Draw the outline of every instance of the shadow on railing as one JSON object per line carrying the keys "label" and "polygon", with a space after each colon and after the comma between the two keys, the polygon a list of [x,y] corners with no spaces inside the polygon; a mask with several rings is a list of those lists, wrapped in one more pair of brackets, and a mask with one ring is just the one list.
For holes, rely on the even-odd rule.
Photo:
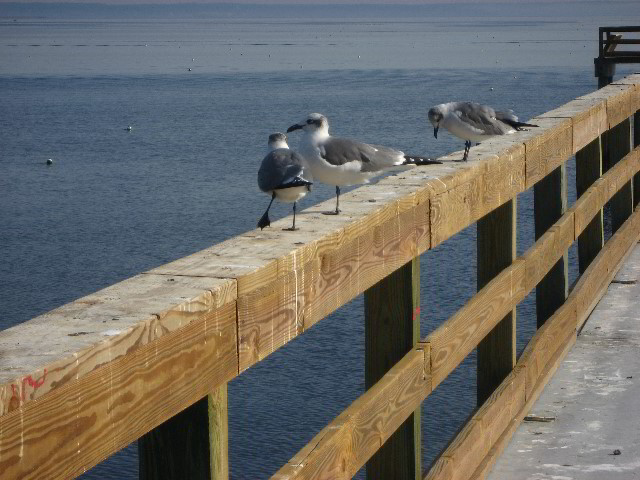
{"label": "shadow on railing", "polygon": [[[454,471],[462,478],[478,477],[489,468],[563,356],[640,231],[640,212],[633,213],[633,192],[640,199],[640,151],[631,151],[631,117],[640,107],[640,75],[635,75],[536,118],[537,129],[487,141],[471,150],[469,163],[458,162],[459,152],[442,158],[443,165],[415,168],[343,195],[344,215],[324,217],[330,202],[306,210],[305,230],[293,233],[280,231],[290,220],[276,221],[270,231],[252,231],[127,280],[0,333],[0,477],[74,477],[139,438],[141,477],[228,478],[226,383],[361,293],[365,293],[366,392],[285,465],[273,478],[351,478],[366,462],[370,478],[420,478],[420,404],[474,348],[478,347],[478,403],[480,407],[426,476],[433,479]],[[421,340],[419,332],[419,256],[477,221],[479,293],[442,326]],[[536,242],[523,256],[515,258],[516,195],[534,187]],[[539,329],[516,364],[515,343],[515,306],[535,287]],[[565,161],[575,154],[579,200],[567,210]],[[567,282],[567,249],[577,240],[582,275],[570,294]],[[604,245],[601,207],[611,205],[614,236]],[[604,150],[613,167],[601,177]],[[42,338],[38,344],[25,345],[24,338]]]}

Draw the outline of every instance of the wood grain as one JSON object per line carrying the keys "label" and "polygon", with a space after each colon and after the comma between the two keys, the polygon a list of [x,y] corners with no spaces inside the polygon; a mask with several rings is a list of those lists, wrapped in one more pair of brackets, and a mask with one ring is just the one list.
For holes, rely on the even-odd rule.
{"label": "wood grain", "polygon": [[[541,236],[567,211],[567,178],[566,165],[564,164],[554,169],[551,173],[534,185],[534,216],[535,236],[536,240]],[[541,326],[565,300],[568,294],[568,253],[566,249],[555,264],[550,267],[536,288],[536,306],[537,328]],[[571,217],[570,242],[567,248],[573,241],[574,232],[573,221]]]}
{"label": "wood grain", "polygon": [[[527,346],[527,356],[523,354],[512,372],[472,417],[470,421],[449,445],[424,478],[425,480],[460,479],[471,479],[484,478],[508,443],[515,430],[540,394],[543,388],[551,377],[566,354],[575,342],[575,330],[563,311],[558,310],[541,328]],[[536,377],[527,377],[527,363],[537,354],[543,355],[547,362],[541,365],[541,370],[535,370]],[[548,344],[554,332],[566,335],[555,340],[555,350],[551,351]],[[526,380],[534,381],[533,385],[527,389]]]}
{"label": "wood grain", "polygon": [[[606,140],[608,148],[608,163],[610,167],[621,161],[631,150],[631,126],[628,118],[621,122],[608,132],[607,131]],[[609,203],[611,215],[612,232],[615,232],[619,227],[633,211],[632,188],[632,184],[630,180],[618,186],[617,191],[612,197]]]}
{"label": "wood grain", "polygon": [[611,280],[621,265],[622,261],[628,253],[632,245],[637,241],[640,234],[640,208],[636,207],[635,211],[616,233],[612,236],[598,255],[577,282],[571,295],[576,297],[577,325],[578,330],[582,326],[595,306],[606,291]]}
{"label": "wood grain", "polygon": [[[564,304],[541,327],[530,341],[519,359],[510,377],[516,383],[524,387],[524,401],[521,394],[514,396],[521,399],[515,402],[516,407],[508,410],[496,400],[501,396],[499,388],[495,398],[490,398],[472,418],[473,426],[465,428],[442,455],[446,462],[436,462],[434,466],[440,466],[437,471],[431,470],[424,478],[456,478],[457,473],[474,471],[470,476],[464,475],[458,478],[484,478],[508,443],[515,430],[538,397],[564,357],[576,342],[576,327],[581,325],[580,316],[585,316],[586,312],[579,312],[579,301],[586,293],[593,296],[593,290],[588,279],[599,279],[604,277],[596,294],[596,304],[604,293],[615,273],[628,253],[640,236],[640,208],[635,213],[611,239],[589,267]],[[479,439],[463,433],[476,428],[480,417],[497,424],[493,435],[484,435]],[[465,445],[474,440],[483,445],[483,449],[473,445]],[[501,415],[491,413],[491,401],[495,402],[494,413],[499,411]],[[455,455],[451,455],[450,450],[454,450],[458,454],[458,462]],[[513,393],[504,398],[514,398]],[[519,411],[516,405],[521,405]],[[481,454],[485,449],[487,454]],[[464,459],[459,459],[464,454]]]}
{"label": "wood grain", "polygon": [[[550,379],[553,375],[564,358],[574,345],[576,340],[576,336],[570,336],[564,346],[550,361],[531,394],[530,398],[527,398],[525,404],[512,420],[499,438],[489,450],[488,454],[484,457],[470,477],[470,480],[475,480],[484,479],[508,444],[515,431],[524,417],[530,410],[533,405]],[[516,375],[521,375],[521,370],[515,369]]]}
{"label": "wood grain", "polygon": [[[617,95],[609,96],[607,99],[607,115],[609,123],[609,127],[612,128],[633,115],[637,110],[638,94],[637,85],[625,85]],[[617,85],[609,85],[612,89],[617,87]]]}
{"label": "wood grain", "polygon": [[[594,209],[590,211],[595,213],[590,221],[584,225],[587,220],[578,216],[576,210],[575,225],[576,235],[578,242],[578,253],[579,271],[581,275],[604,245],[603,209],[599,208],[596,213]],[[576,153],[576,185],[577,197],[581,198],[587,191],[591,185],[602,176],[602,152],[601,137],[596,138]],[[591,196],[594,201],[599,201],[595,194]]]}
{"label": "wood grain", "polygon": [[573,152],[573,130],[571,118],[546,118],[541,117],[530,120],[540,127],[523,133],[526,136],[524,140],[526,156],[525,187],[529,188],[541,180],[566,161]]}
{"label": "wood grain", "polygon": [[[418,256],[367,290],[364,295],[365,319],[365,389],[371,388],[399,361],[416,345],[420,338],[420,261]],[[368,479],[389,478],[413,480],[421,478],[421,412],[418,407],[381,447],[366,464],[366,471]]]}
{"label": "wood grain", "polygon": [[[633,148],[640,146],[640,108],[634,115]],[[633,208],[640,204],[640,173],[635,173],[633,181]],[[640,96],[640,90],[638,94]]]}
{"label": "wood grain", "polygon": [[[634,115],[634,123],[633,144],[634,148],[640,146],[640,108]],[[633,208],[640,204],[640,173],[635,173],[633,181]]]}
{"label": "wood grain", "polygon": [[[539,393],[541,380],[549,377],[550,369],[557,369],[557,364],[567,351],[567,346],[575,342],[576,324],[578,317],[578,300],[582,297],[581,290],[588,289],[588,285],[579,282],[569,298],[540,328],[526,347],[513,372],[512,380],[517,378],[521,382],[523,395],[520,405]],[[451,468],[439,468],[438,472],[433,470],[425,478],[468,478],[465,474],[481,466],[485,458],[490,455],[490,447],[508,428],[505,424],[515,416],[516,407],[510,416],[500,419],[499,425],[494,428],[486,427],[491,433],[485,434],[475,415],[443,454]],[[538,280],[554,262],[554,258],[560,257],[574,239],[573,220],[573,212],[569,211],[522,257],[526,267],[527,289],[532,288]],[[631,235],[635,234],[634,240],[640,236],[640,230],[633,230],[631,220],[622,227],[621,234],[626,241],[620,248],[612,251],[620,258],[621,247],[629,248]],[[439,348],[439,337],[446,336],[437,331],[428,338],[432,346],[432,352]],[[432,353],[433,378],[432,383],[434,389],[439,382],[438,362],[434,362],[434,357]],[[452,321],[455,316],[439,329],[443,332],[452,331],[460,327]],[[487,425],[496,421],[496,415],[488,413],[483,416]],[[597,259],[600,263],[608,261],[607,251],[603,252]],[[446,353],[450,359],[459,358],[460,353]],[[506,277],[514,267],[510,267],[498,276]],[[607,286],[615,272],[608,274],[605,280]],[[542,263],[536,259],[547,257]],[[596,272],[595,277],[600,276],[602,272]],[[498,394],[496,398],[488,402],[497,402]],[[463,352],[470,350],[466,347]],[[633,215],[640,215],[640,211]]]}
{"label": "wood grain", "polygon": [[235,304],[231,302],[214,311],[209,311],[172,332],[131,350],[127,354],[93,369],[79,378],[73,378],[34,401],[29,402],[0,417],[2,456],[0,460],[0,478],[52,478],[77,476],[208,394],[218,386],[237,375],[237,362],[235,316]]}
{"label": "wood grain", "polygon": [[530,398],[531,393],[537,384],[539,379],[558,350],[563,348],[569,336],[576,334],[576,306],[575,297],[571,297],[541,326],[525,348],[518,362],[519,367],[524,369],[526,398]]}
{"label": "wood grain", "polygon": [[606,108],[606,99],[598,98],[586,99],[582,98],[573,100],[560,107],[540,115],[541,118],[570,118],[572,122],[572,132],[573,144],[572,153],[576,153],[603,133],[608,129],[607,113]]}
{"label": "wood grain", "polygon": [[[22,324],[0,332],[0,349],[3,361],[0,370],[0,414],[8,413],[96,369],[176,331],[193,321],[205,320],[216,310],[230,303],[235,306],[235,281],[206,278],[177,277],[142,274],[82,298]],[[209,323],[209,328],[216,331],[220,326]]]}
{"label": "wood grain", "polygon": [[578,199],[571,210],[575,212],[575,231],[576,237],[581,234],[594,217],[600,210],[616,193],[621,188],[630,181],[633,176],[640,170],[640,148],[635,148],[601,177],[592,184]]}
{"label": "wood grain", "polygon": [[229,443],[228,420],[228,385],[225,383],[219,387],[207,396],[208,418],[210,469],[210,476],[212,480],[228,480],[229,476]]}
{"label": "wood grain", "polygon": [[474,470],[476,464],[485,456],[489,446],[485,440],[482,424],[473,417],[465,425],[451,443],[443,455],[451,460],[452,465],[454,466],[452,480],[466,480],[468,474]]}
{"label": "wood grain", "polygon": [[448,457],[441,456],[435,460],[431,467],[426,473],[423,477],[424,480],[452,480],[454,477],[454,465],[452,460]]}
{"label": "wood grain", "polygon": [[[471,148],[470,162],[463,164],[445,159],[444,165],[409,168],[388,179],[343,195],[344,213],[330,218],[320,213],[333,208],[333,198],[300,213],[300,232],[282,232],[290,223],[290,217],[274,221],[270,229],[253,230],[113,286],[0,333],[0,425],[3,444],[2,468],[12,472],[44,472],[45,476],[66,475],[88,467],[163,422],[308,328],[419,254],[450,237],[509,200],[567,159],[572,152],[603,126],[602,107],[604,101],[608,127],[619,123],[640,108],[637,75],[576,100],[590,106],[567,118],[539,118],[542,127],[492,140]],[[489,319],[524,295],[526,261],[516,261],[510,269],[509,293],[503,283],[493,284],[497,298],[476,298],[463,316],[474,310]],[[451,345],[439,345],[438,352],[459,344],[445,356],[460,357],[492,325],[480,325],[465,316],[463,331],[451,335]],[[588,200],[609,198],[618,183],[610,177],[579,199],[586,212]],[[77,438],[82,448],[51,449],[60,439]],[[185,373],[170,378],[167,360],[174,357]],[[575,232],[584,227],[575,208]],[[148,408],[147,397],[164,407]],[[196,364],[204,377],[190,373]],[[114,397],[114,384],[124,396]],[[579,302],[582,314],[589,309]],[[152,392],[139,397],[146,387]],[[150,381],[150,371],[159,376]],[[16,444],[19,430],[23,439]]]}
{"label": "wood grain", "polygon": [[225,382],[211,394],[203,398],[139,438],[138,443],[139,478],[143,480],[174,478],[198,478],[216,480],[228,480],[228,428],[227,405],[227,386]]}
{"label": "wood grain", "polygon": [[[606,103],[608,130],[629,117],[638,109],[638,101],[640,101],[638,97],[637,83],[632,83],[628,84],[618,81],[593,92],[577,98],[579,99],[592,100],[604,99]],[[636,75],[627,77],[629,81],[635,82],[637,77]]]}
{"label": "wood grain", "polygon": [[524,189],[524,147],[520,144],[511,144],[498,156],[484,151],[493,148],[497,141],[477,146],[473,156],[481,158],[475,161],[477,174],[468,180],[432,197],[431,202],[431,242],[434,247],[512,198]]}
{"label": "wood grain", "polygon": [[523,254],[522,258],[526,264],[525,279],[525,290],[528,292],[535,288],[554,265],[564,254],[574,241],[574,214],[573,210],[569,210],[543,235],[537,240],[535,244]]}
{"label": "wood grain", "polygon": [[425,476],[425,480],[442,480],[446,479],[467,480],[482,461],[488,454],[493,444],[497,442],[512,420],[525,404],[525,387],[524,376],[511,372],[465,425]]}
{"label": "wood grain", "polygon": [[510,421],[520,410],[524,404],[526,399],[525,392],[525,379],[523,375],[516,375],[513,370],[503,381],[500,385],[476,412],[473,417],[482,425],[484,436],[484,443],[489,446],[493,445],[507,428]]}
{"label": "wood grain", "polygon": [[434,388],[446,378],[462,361],[506,314],[512,310],[518,290],[515,286],[520,284],[525,273],[524,262],[515,262],[512,266],[506,269],[492,280],[480,291],[459,311],[426,338],[431,345],[431,351],[432,383]]}
{"label": "wood grain", "polygon": [[[480,219],[477,224],[477,289],[481,290],[485,285],[505,268],[509,267],[516,258],[516,236],[517,198],[514,198]],[[515,305],[505,316],[477,345],[477,374],[476,378],[477,388],[476,393],[478,406],[482,404],[500,384],[512,369],[516,360],[516,314]]]}
{"label": "wood grain", "polygon": [[[355,217],[331,240],[319,244],[312,255],[302,255],[299,262],[293,254],[291,265],[277,268],[288,273],[268,282],[262,287],[245,292],[239,291],[238,306],[240,370],[243,371],[310,327],[415,257],[418,253],[430,248],[430,235],[428,219],[429,197],[421,197],[394,182],[381,183],[341,196],[341,205]],[[259,282],[251,281],[252,286]]]}
{"label": "wood grain", "polygon": [[431,391],[430,374],[424,370],[426,352],[420,348],[416,348],[411,351],[399,362],[374,386],[353,403],[271,478],[280,480],[289,479],[350,479],[420,404]]}

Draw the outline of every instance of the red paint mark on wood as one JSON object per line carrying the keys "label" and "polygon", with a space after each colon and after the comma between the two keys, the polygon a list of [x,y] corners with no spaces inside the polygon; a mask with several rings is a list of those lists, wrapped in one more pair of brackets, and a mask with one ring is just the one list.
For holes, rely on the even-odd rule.
{"label": "red paint mark on wood", "polygon": [[418,307],[415,308],[413,312],[413,319],[414,321],[420,318],[420,314],[421,310],[419,305]]}
{"label": "red paint mark on wood", "polygon": [[44,368],[43,375],[39,379],[35,380],[29,375],[23,378],[21,382],[21,389],[15,384],[11,384],[12,394],[12,399],[15,398],[24,401],[26,397],[26,386],[32,387],[34,392],[40,387],[44,384],[46,377],[48,371]]}

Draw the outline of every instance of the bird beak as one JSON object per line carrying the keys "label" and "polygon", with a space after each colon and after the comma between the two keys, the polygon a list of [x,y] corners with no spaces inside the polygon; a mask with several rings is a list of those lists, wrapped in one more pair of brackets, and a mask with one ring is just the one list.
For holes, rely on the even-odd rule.
{"label": "bird beak", "polygon": [[294,124],[288,128],[286,132],[289,133],[296,130],[304,128],[303,127],[303,125],[299,124]]}
{"label": "bird beak", "polygon": [[437,126],[435,127],[434,128],[434,136],[437,140],[437,135],[439,127]]}

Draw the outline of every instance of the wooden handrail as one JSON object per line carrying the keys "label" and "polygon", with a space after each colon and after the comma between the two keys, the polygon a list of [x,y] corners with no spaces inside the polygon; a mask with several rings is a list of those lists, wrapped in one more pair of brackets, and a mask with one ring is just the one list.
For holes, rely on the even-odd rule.
{"label": "wooden handrail", "polygon": [[[459,163],[460,153],[443,157],[444,165],[414,168],[343,195],[344,215],[327,218],[320,213],[331,208],[329,200],[303,212],[304,229],[293,235],[280,231],[289,219],[279,220],[262,233],[254,230],[184,258],[139,275],[0,333],[3,361],[0,371],[0,477],[77,475],[164,422],[260,360],[421,253],[442,242],[538,182],[587,143],[633,114],[640,106],[640,76],[636,76],[580,98],[534,121],[540,128],[492,140],[472,149],[469,163]],[[527,274],[522,258],[509,271],[509,299],[474,300],[477,312],[501,311],[523,295],[518,282]],[[431,339],[438,348],[430,353],[429,373],[435,358],[435,385],[457,359],[446,335]],[[508,287],[504,276],[486,286],[502,296]],[[563,226],[553,238],[562,237],[569,227]]]}
{"label": "wooden handrail", "polygon": [[606,45],[607,44],[615,45],[634,44],[640,44],[640,39],[624,39],[619,35],[615,35],[613,41],[614,42],[612,42],[608,40],[601,40],[602,43]]}
{"label": "wooden handrail", "polygon": [[601,31],[616,32],[640,32],[640,26],[634,25],[636,26],[621,26],[609,27],[611,26],[599,27],[600,32]]}
{"label": "wooden handrail", "polygon": [[[388,422],[388,413],[395,405],[395,400],[382,392],[392,384],[398,383],[398,379],[410,375],[412,361],[421,352],[428,354],[423,376],[431,382],[419,392],[406,396],[404,410],[407,416],[459,365],[493,327],[533,289],[582,232],[585,224],[576,224],[575,219],[594,214],[594,202],[598,210],[608,202],[620,187],[640,171],[640,148],[636,148],[592,186],[554,226],[520,257],[482,289],[455,314],[424,339],[399,362],[382,380],[353,403],[272,478],[277,480],[309,478],[351,478],[373,453],[356,439],[371,436],[385,440],[405,418],[394,417],[394,422]],[[536,359],[535,365],[530,362],[527,373],[522,377],[522,405],[525,401],[524,391],[530,392],[556,349],[535,349],[539,342],[552,340],[564,346],[570,331],[575,333],[578,322],[582,323],[601,295],[602,285],[607,285],[611,269],[603,275],[599,264],[616,265],[629,248],[632,240],[640,235],[640,211],[627,221],[625,235],[619,235],[602,250],[588,273],[578,283],[567,301],[535,336],[514,370],[518,370],[531,355]],[[458,439],[457,443],[469,442],[466,437],[473,438],[469,431],[479,428],[474,423],[484,416],[481,408]],[[586,291],[593,292],[592,284],[597,286],[599,296],[594,293],[593,305],[576,307]],[[356,425],[345,421],[352,418],[366,418],[366,424],[374,431],[356,432]],[[473,448],[486,448],[485,455],[492,443],[484,440]],[[365,406],[377,402],[377,412],[366,410]],[[494,405],[501,394],[491,396],[488,405]],[[503,390],[515,380],[513,378],[502,385]],[[342,435],[328,437],[328,432],[338,432]],[[492,412],[485,417],[496,422]],[[470,471],[463,465],[456,465],[463,471]],[[340,470],[340,465],[347,465],[348,469]],[[612,250],[618,255],[610,259]],[[458,449],[455,441],[451,448]],[[527,377],[527,389],[523,386]],[[342,445],[351,445],[347,450]]]}
{"label": "wooden handrail", "polygon": [[[459,479],[480,479],[490,469],[522,419],[526,415],[563,358],[576,341],[576,333],[603,295],[633,246],[640,238],[640,207],[613,236],[577,283],[566,301],[536,333],[527,345],[512,372],[490,398],[477,411],[424,477],[425,480],[433,480],[451,478],[450,471],[455,468]],[[582,301],[585,297],[589,298],[589,305]]]}

